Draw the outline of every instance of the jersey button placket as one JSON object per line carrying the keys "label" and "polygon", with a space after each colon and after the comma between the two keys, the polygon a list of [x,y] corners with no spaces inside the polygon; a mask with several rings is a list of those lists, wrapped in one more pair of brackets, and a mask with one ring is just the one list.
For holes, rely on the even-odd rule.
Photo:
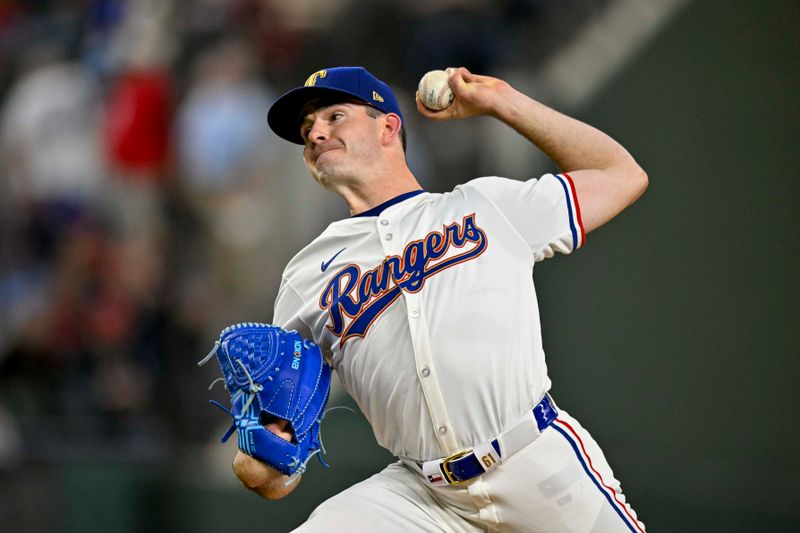
{"label": "jersey button placket", "polygon": [[[413,346],[415,364],[433,426],[433,435],[437,440],[442,451],[449,454],[457,450],[449,418],[437,379],[432,359],[431,348],[424,311],[423,291],[412,293],[405,291],[401,292],[406,308],[406,315]],[[393,235],[397,230],[391,220],[387,218],[378,218],[375,223],[375,228],[386,255],[403,256],[403,239],[399,237],[393,240]]]}
{"label": "jersey button placket", "polygon": [[383,241],[391,241],[393,238],[393,234],[391,233],[390,222],[388,219],[383,218],[378,220],[378,232],[381,237]]}
{"label": "jersey button placket", "polygon": [[449,430],[450,422],[441,393],[440,386],[436,377],[435,372],[424,312],[424,304],[423,291],[411,293],[403,290],[403,295],[407,308],[408,322],[414,348],[414,358],[422,389],[435,430],[435,434],[442,450],[451,450],[454,445],[453,437]]}
{"label": "jersey button placket", "polygon": [[391,224],[389,220],[384,218],[376,220],[375,225],[377,236],[381,243],[385,254],[388,256],[393,255],[401,255],[401,250],[396,249],[397,244],[397,240],[393,241],[393,237]]}

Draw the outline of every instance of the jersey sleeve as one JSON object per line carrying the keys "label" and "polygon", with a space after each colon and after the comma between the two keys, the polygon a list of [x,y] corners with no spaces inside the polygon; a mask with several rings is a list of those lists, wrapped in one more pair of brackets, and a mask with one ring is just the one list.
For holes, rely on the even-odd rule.
{"label": "jersey sleeve", "polygon": [[305,305],[303,300],[299,293],[294,288],[286,277],[283,277],[275,303],[273,315],[273,324],[281,327],[286,330],[295,330],[304,338],[312,341],[319,345],[322,351],[324,358],[330,363],[332,359],[332,354],[329,346],[322,342],[322,339],[315,335],[314,331],[311,327],[302,317],[302,311]]}
{"label": "jersey sleeve", "polygon": [[492,202],[524,240],[533,253],[536,262],[551,257],[557,252],[568,254],[582,246],[585,240],[585,233],[581,219],[579,203],[571,177],[566,173],[559,174],[545,174],[541,178],[522,181],[497,177],[481,178],[468,182]]}
{"label": "jersey sleeve", "polygon": [[287,278],[283,277],[274,306],[273,319],[273,324],[281,327],[287,330],[295,330],[308,340],[313,338],[311,330],[306,322],[301,319],[301,312],[304,302],[296,290],[292,287]]}

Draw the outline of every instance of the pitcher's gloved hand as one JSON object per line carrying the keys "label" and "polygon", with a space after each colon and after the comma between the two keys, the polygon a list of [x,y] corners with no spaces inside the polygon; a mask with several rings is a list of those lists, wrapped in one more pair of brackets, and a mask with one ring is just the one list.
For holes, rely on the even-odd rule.
{"label": "pitcher's gloved hand", "polygon": [[[231,410],[213,401],[233,416],[233,423],[222,439],[224,443],[234,431],[238,431],[238,446],[241,451],[286,476],[300,476],[310,458],[321,451],[320,427],[330,390],[331,368],[324,360],[318,346],[302,338],[296,331],[287,331],[277,326],[260,323],[240,323],[225,328],[211,353],[198,364],[203,364],[216,353],[227,389],[231,396]],[[250,463],[236,455],[243,473]],[[234,469],[239,474],[235,460]]]}

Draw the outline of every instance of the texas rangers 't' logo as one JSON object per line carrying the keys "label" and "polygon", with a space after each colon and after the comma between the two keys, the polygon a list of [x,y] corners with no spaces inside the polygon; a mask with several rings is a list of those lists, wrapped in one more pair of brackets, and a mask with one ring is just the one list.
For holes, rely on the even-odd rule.
{"label": "texas rangers 't' logo", "polygon": [[[329,312],[330,324],[326,326],[333,334],[341,338],[341,346],[351,337],[364,337],[371,324],[400,296],[401,291],[414,292],[420,291],[428,278],[450,267],[476,258],[486,250],[488,243],[485,232],[475,223],[475,213],[464,217],[462,223],[455,222],[444,226],[442,232],[432,231],[425,238],[409,242],[400,256],[388,256],[376,267],[362,274],[358,265],[350,264],[339,270],[330,280],[319,299],[320,308]],[[446,257],[451,247],[463,248],[469,243],[475,243],[468,251]],[[345,324],[345,315],[353,320]]]}

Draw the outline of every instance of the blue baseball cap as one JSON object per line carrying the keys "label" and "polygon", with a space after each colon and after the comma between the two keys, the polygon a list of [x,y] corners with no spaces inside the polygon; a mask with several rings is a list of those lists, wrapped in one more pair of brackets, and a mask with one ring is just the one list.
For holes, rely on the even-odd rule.
{"label": "blue baseball cap", "polygon": [[304,85],[289,91],[280,97],[271,107],[268,113],[268,124],[277,135],[293,143],[303,145],[304,143],[300,133],[300,126],[304,117],[300,115],[304,105],[313,98],[339,95],[356,99],[385,113],[394,113],[403,118],[395,96],[390,87],[362,67],[336,67],[317,71],[309,76]]}

